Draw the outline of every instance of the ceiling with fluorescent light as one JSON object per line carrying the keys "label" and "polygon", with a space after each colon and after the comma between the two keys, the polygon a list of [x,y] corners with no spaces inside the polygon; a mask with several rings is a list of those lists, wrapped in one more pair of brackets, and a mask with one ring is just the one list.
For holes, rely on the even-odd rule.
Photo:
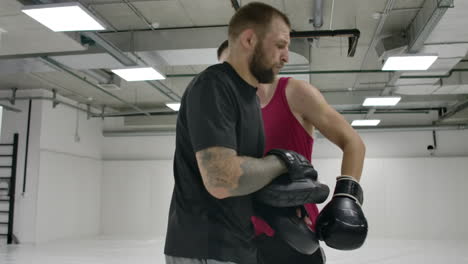
{"label": "ceiling with fluorescent light", "polygon": [[[120,116],[124,129],[174,129],[176,115],[164,104],[178,101],[192,77],[216,61],[216,48],[226,37],[227,23],[235,11],[230,0],[83,0],[77,1],[107,26],[106,30],[97,32],[54,32],[21,12],[22,7],[40,3],[58,3],[71,1],[47,0],[1,0],[0,6],[0,47],[0,90],[11,91],[14,87],[22,90],[39,89],[56,90],[58,94],[97,109],[105,108],[106,121],[115,123],[110,116]],[[289,15],[294,32],[321,30],[359,29],[360,34],[354,56],[348,56],[348,37],[297,38],[291,49],[290,61],[283,71],[283,75],[306,80],[321,90],[328,102],[350,121],[357,119],[380,119],[379,127],[390,127],[448,125],[468,125],[468,28],[465,24],[465,17],[468,10],[468,1],[453,0],[454,7],[446,8],[434,6],[435,0],[324,0],[323,26],[316,29],[310,21],[314,10],[313,0],[264,0]],[[387,56],[406,55],[409,48],[412,54],[435,54],[439,57],[427,71],[388,72],[380,71]],[[160,81],[127,82],[114,75],[111,70],[127,66],[152,66],[168,78]],[[365,97],[400,96],[401,100],[396,106],[372,107],[362,106]],[[156,114],[150,118],[139,116],[150,112]],[[252,1],[241,0],[241,6]]]}

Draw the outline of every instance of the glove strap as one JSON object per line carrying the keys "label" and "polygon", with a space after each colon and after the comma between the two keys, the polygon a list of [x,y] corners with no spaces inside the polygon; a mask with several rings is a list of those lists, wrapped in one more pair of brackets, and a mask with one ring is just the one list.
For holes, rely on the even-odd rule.
{"label": "glove strap", "polygon": [[339,176],[338,178],[337,176],[337,181],[333,197],[342,196],[348,197],[354,199],[360,206],[361,204],[362,206],[364,197],[363,196],[363,191],[360,185],[353,177],[349,176]]}

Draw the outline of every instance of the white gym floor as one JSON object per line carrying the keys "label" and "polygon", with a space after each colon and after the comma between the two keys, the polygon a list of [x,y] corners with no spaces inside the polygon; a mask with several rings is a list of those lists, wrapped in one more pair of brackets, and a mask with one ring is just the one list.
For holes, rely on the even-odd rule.
{"label": "white gym floor", "polygon": [[[46,243],[38,245],[6,245],[0,246],[0,264],[6,264],[135,264],[155,264],[164,263],[163,251],[164,239],[144,240],[138,240],[102,238],[68,241],[59,241]],[[412,241],[390,240],[368,240],[361,249],[353,251],[337,251],[326,248],[327,264],[459,264],[468,263],[468,241]]]}

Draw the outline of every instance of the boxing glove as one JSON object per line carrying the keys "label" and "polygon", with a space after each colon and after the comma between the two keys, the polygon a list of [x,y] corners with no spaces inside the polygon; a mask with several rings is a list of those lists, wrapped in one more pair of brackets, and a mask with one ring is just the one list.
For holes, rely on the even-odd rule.
{"label": "boxing glove", "polygon": [[317,219],[316,230],[319,239],[323,241],[330,247],[341,250],[352,250],[361,247],[365,241],[368,230],[368,224],[361,207],[363,200],[363,192],[361,187],[358,182],[349,176],[339,176],[337,180],[336,186],[332,200],[326,205],[320,213]]}

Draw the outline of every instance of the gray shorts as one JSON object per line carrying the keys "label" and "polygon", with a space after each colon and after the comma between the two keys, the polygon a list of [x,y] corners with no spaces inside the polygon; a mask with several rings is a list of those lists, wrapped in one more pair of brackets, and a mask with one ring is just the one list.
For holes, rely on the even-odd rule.
{"label": "gray shorts", "polygon": [[177,257],[165,255],[166,263],[167,264],[237,264],[232,262],[227,262],[210,259],[201,259],[189,258]]}

